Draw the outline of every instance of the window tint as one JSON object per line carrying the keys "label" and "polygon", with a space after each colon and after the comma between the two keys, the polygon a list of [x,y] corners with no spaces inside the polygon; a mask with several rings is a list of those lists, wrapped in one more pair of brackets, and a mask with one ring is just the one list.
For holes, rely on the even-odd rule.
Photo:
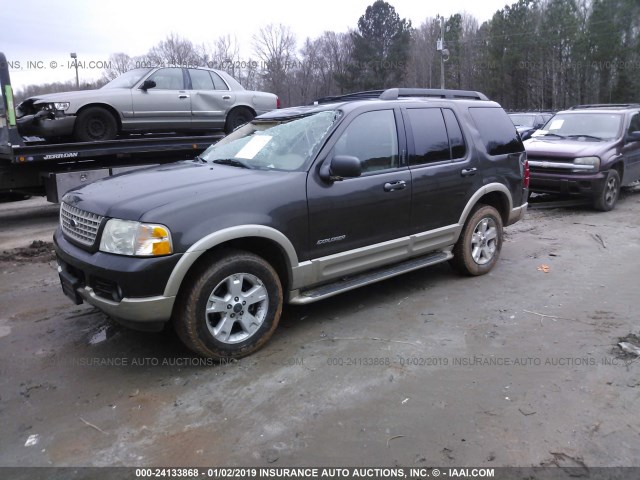
{"label": "window tint", "polygon": [[415,151],[410,160],[410,165],[416,165],[450,159],[449,142],[442,112],[439,108],[424,108],[422,109],[408,109],[407,111],[411,125],[414,143]]}
{"label": "window tint", "polygon": [[214,90],[214,85],[209,72],[205,70],[189,69],[189,74],[191,78],[192,90]]}
{"label": "window tint", "polygon": [[640,131],[640,114],[636,114],[631,117],[630,125],[627,133],[631,133],[636,131]]}
{"label": "window tint", "polygon": [[489,155],[498,155],[522,152],[524,148],[517,134],[515,127],[507,115],[501,108],[489,107],[470,107],[469,111],[482,138],[484,144]]}
{"label": "window tint", "polygon": [[164,68],[159,70],[150,76],[149,79],[156,82],[156,86],[154,89],[180,90],[184,88],[182,68]]}
{"label": "window tint", "polygon": [[458,120],[452,110],[448,109],[443,109],[443,113],[448,133],[451,151],[451,158],[456,159],[464,157],[466,153],[466,147],[464,139]]}
{"label": "window tint", "polygon": [[383,110],[364,113],[354,119],[341,136],[335,147],[335,155],[345,155],[356,156],[362,161],[362,173],[398,167],[398,144],[395,117],[392,110]]}
{"label": "window tint", "polygon": [[209,72],[214,84],[216,90],[229,90],[229,89],[226,84],[218,74],[214,72]]}

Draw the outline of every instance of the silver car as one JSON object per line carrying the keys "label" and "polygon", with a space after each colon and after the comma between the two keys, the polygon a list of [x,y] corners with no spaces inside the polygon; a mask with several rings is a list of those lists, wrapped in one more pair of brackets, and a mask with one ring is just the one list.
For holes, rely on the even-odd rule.
{"label": "silver car", "polygon": [[128,71],[99,89],[41,95],[27,99],[17,106],[18,128],[22,136],[37,136],[47,138],[72,137],[81,142],[101,141],[114,139],[121,133],[150,133],[161,132],[202,133],[214,130],[223,130],[227,133],[263,113],[280,107],[279,97],[270,93],[246,90],[232,77],[223,71],[199,68],[160,67],[156,68],[140,68]]}

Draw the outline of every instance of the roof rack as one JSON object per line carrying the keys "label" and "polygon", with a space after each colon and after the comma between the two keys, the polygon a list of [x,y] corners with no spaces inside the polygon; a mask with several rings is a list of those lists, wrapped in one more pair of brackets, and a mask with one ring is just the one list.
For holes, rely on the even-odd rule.
{"label": "roof rack", "polygon": [[576,105],[569,108],[569,110],[584,109],[594,109],[598,108],[605,109],[617,109],[636,108],[640,107],[640,104],[636,103],[631,103],[627,104],[590,104]]}
{"label": "roof rack", "polygon": [[341,101],[352,101],[366,99],[396,100],[402,97],[427,97],[455,99],[490,100],[485,95],[479,92],[462,90],[436,89],[410,88],[392,88],[384,90],[371,90],[358,92],[335,96],[330,96],[319,98],[312,103],[316,105]]}
{"label": "roof rack", "polygon": [[367,91],[364,91],[333,96],[328,96],[317,99],[312,103],[315,105],[340,101],[351,101],[365,99],[378,99],[385,90],[371,90]]}
{"label": "roof rack", "polygon": [[451,99],[462,99],[485,100],[490,100],[485,95],[477,91],[438,89],[408,88],[391,88],[384,91],[379,98],[382,100],[395,100],[401,97],[431,97]]}

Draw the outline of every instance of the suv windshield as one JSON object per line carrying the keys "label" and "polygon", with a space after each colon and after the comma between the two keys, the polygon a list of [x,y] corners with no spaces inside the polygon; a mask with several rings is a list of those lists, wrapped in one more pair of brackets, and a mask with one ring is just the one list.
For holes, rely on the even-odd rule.
{"label": "suv windshield", "polygon": [[282,119],[256,119],[240,128],[210,147],[198,157],[202,160],[214,163],[224,163],[230,165],[258,169],[268,169],[290,171],[301,169],[317,152],[335,121],[340,115],[339,111],[329,110],[315,113],[301,117]]}
{"label": "suv windshield", "polygon": [[138,68],[136,69],[130,70],[113,80],[103,86],[102,88],[131,88],[145,75],[152,69],[148,68]]}
{"label": "suv windshield", "polygon": [[621,129],[622,115],[611,113],[603,113],[589,112],[587,113],[561,113],[552,118],[535,136],[568,137],[585,137],[600,140],[608,140],[617,138]]}

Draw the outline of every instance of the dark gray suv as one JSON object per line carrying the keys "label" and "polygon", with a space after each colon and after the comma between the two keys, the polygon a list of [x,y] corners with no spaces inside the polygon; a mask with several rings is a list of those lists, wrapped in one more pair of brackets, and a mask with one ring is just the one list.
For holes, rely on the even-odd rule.
{"label": "dark gray suv", "polygon": [[328,103],[269,112],[238,129],[194,160],[152,168],[99,181],[66,194],[61,205],[60,225],[54,237],[63,291],[77,303],[88,302],[127,325],[154,329],[171,320],[184,343],[200,355],[220,358],[241,357],[255,351],[270,337],[278,323],[284,302],[306,304],[409,271],[447,261],[464,274],[481,275],[490,271],[499,259],[504,227],[521,219],[527,207],[528,167],[524,148],[511,121],[501,107],[478,92],[392,89],[331,99]]}

